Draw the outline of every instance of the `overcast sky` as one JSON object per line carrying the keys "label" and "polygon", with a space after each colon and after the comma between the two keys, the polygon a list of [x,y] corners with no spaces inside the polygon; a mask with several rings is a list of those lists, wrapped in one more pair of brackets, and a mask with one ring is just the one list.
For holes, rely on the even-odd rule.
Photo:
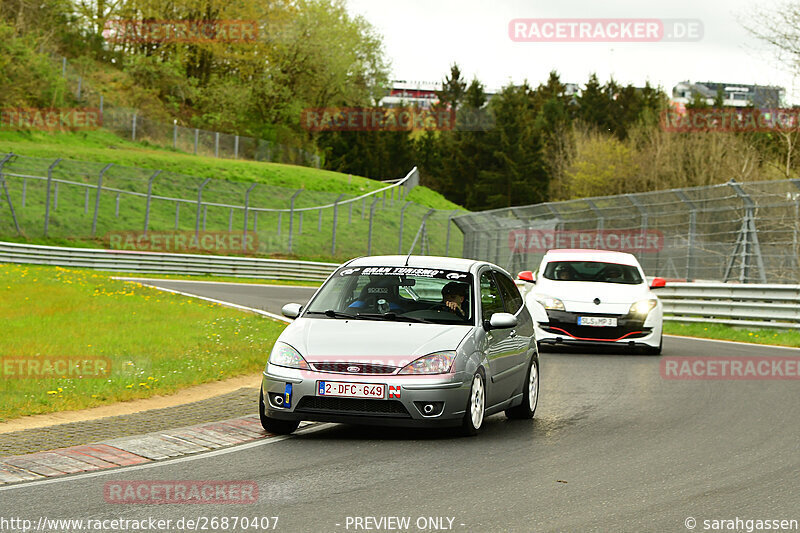
{"label": "overcast sky", "polygon": [[[669,94],[677,82],[684,80],[783,86],[786,90],[788,103],[800,103],[800,80],[777,61],[773,52],[744,29],[740,21],[753,21],[753,5],[765,8],[776,5],[776,0],[674,0],[666,2],[614,0],[348,0],[351,12],[362,15],[383,35],[387,55],[392,63],[392,78],[406,80],[441,81],[452,62],[457,62],[468,81],[475,75],[491,90],[527,79],[534,86],[545,80],[550,70],[557,69],[563,82],[585,83],[590,73],[596,72],[602,83],[612,75],[617,81],[641,86],[647,81],[665,88]],[[513,42],[508,35],[508,22],[517,18],[647,18],[698,19],[703,22],[704,37],[698,42],[603,43],[565,43]]]}

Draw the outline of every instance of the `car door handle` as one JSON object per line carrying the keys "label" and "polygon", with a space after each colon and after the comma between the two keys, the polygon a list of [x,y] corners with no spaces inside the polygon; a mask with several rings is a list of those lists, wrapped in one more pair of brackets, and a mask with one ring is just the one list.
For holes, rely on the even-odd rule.
{"label": "car door handle", "polygon": [[509,335],[512,338],[517,336],[517,332],[514,330],[512,330]]}

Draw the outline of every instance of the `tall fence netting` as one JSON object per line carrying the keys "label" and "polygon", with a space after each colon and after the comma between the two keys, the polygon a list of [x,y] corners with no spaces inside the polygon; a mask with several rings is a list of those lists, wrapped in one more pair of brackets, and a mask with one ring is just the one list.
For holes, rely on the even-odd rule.
{"label": "tall fence netting", "polygon": [[[152,232],[202,233],[215,232],[249,235],[256,247],[248,252],[258,255],[283,255],[343,259],[364,255],[408,253],[413,245],[415,253],[458,256],[462,253],[461,236],[452,222],[453,217],[464,211],[433,210],[407,198],[420,181],[416,168],[403,179],[384,182],[375,190],[351,194],[281,187],[258,183],[199,177],[158,170],[61,159],[34,158],[0,153],[0,236],[22,237],[33,241],[45,238],[114,248],[110,234],[129,233],[136,236]],[[225,248],[206,251],[226,254],[238,251]],[[141,251],[174,251],[164,249]]]}
{"label": "tall fence netting", "polygon": [[545,252],[552,248],[602,248],[629,252],[635,255],[648,275],[673,279],[731,281],[754,283],[800,283],[800,217],[800,179],[737,183],[733,181],[720,185],[556,202],[467,214],[456,217],[454,222],[464,234],[464,257],[485,259],[498,264],[515,273],[522,270],[536,270]]}

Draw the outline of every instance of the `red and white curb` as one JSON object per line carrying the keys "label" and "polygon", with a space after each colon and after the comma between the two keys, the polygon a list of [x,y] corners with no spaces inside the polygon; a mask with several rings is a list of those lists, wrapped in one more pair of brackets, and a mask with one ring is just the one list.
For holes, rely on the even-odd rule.
{"label": "red and white curb", "polygon": [[[0,457],[0,485],[114,468],[154,462],[213,450],[275,436],[263,431],[257,414],[244,417],[135,436],[112,439],[96,443],[22,455]],[[301,423],[302,428],[311,423]]]}

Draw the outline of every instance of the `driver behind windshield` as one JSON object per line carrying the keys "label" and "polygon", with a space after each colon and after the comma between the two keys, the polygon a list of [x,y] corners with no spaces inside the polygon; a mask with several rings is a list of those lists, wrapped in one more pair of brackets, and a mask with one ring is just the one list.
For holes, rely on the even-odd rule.
{"label": "driver behind windshield", "polygon": [[451,282],[442,287],[443,305],[445,306],[451,311],[462,317],[466,317],[466,313],[462,306],[465,302],[468,290],[468,284],[457,282]]}
{"label": "driver behind windshield", "polygon": [[573,279],[572,273],[570,272],[570,268],[566,265],[558,265],[555,270],[556,279],[562,281],[569,281]]}

